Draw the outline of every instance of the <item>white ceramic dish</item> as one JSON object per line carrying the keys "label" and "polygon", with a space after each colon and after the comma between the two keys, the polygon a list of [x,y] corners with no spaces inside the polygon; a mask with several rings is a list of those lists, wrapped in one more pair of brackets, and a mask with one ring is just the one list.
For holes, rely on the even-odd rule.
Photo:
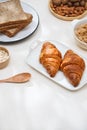
{"label": "white ceramic dish", "polygon": [[73,29],[73,33],[76,40],[76,44],[80,47],[86,50],[87,50],[87,43],[84,42],[79,39],[75,33],[76,28],[81,25],[83,24],[87,24],[87,19],[83,19],[81,20],[76,20],[72,21],[73,26],[74,24]]}
{"label": "white ceramic dish", "polygon": [[[65,77],[63,73],[62,73],[60,70],[54,78],[52,78],[50,77],[48,73],[47,73],[45,69],[39,62],[39,57],[41,49],[43,42],[42,42],[38,44],[38,42],[34,43],[36,44],[32,44],[35,46],[32,46],[29,52],[29,54],[27,58],[27,61],[28,65],[29,65],[35,69],[39,72],[44,75],[51,80],[65,88],[69,90],[73,90],[71,91],[77,90],[83,87],[87,82],[87,60],[83,57],[85,61],[86,67],[81,80],[79,85],[77,87],[73,87],[68,81]],[[56,46],[61,52],[64,57],[65,52],[69,49],[71,48],[69,48],[63,44],[59,43],[61,42],[49,40],[51,42],[56,45]],[[81,56],[79,53],[78,54]]]}
{"label": "white ceramic dish", "polygon": [[7,42],[5,43],[9,42],[7,43],[12,42],[13,42],[21,40],[29,36],[34,33],[37,28],[39,24],[39,18],[38,14],[35,9],[31,7],[31,6],[27,4],[22,2],[21,4],[23,8],[24,11],[28,13],[31,13],[33,15],[33,19],[31,23],[25,28],[18,33],[13,37],[10,38],[4,35],[5,34],[0,34],[0,42]]}

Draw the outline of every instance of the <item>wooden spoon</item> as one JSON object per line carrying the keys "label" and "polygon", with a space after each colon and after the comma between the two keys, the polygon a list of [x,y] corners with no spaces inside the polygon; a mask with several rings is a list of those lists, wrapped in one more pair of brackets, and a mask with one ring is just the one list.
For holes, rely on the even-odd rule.
{"label": "wooden spoon", "polygon": [[4,79],[0,80],[0,82],[5,83],[5,82],[14,83],[21,83],[26,82],[30,79],[31,75],[30,73],[22,73],[15,75],[6,79]]}

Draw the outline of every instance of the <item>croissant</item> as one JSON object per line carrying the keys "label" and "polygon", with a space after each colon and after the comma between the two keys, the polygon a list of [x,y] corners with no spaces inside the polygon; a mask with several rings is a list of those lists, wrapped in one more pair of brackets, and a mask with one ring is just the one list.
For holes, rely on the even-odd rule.
{"label": "croissant", "polygon": [[45,42],[42,47],[39,58],[40,63],[44,66],[50,76],[50,77],[54,77],[58,71],[60,67],[60,64],[62,60],[62,56],[60,51],[58,50],[54,44],[49,42]]}
{"label": "croissant", "polygon": [[61,63],[61,66],[60,67],[64,74],[73,86],[75,87],[79,84],[83,74],[85,67],[85,63],[83,59],[78,55],[71,50],[68,50],[65,54],[63,59]]}

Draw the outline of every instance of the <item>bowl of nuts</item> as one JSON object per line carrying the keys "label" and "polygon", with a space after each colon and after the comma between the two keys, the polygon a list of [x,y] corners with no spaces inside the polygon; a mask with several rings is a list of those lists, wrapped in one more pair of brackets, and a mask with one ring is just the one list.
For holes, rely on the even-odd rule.
{"label": "bowl of nuts", "polygon": [[87,19],[82,19],[84,20],[77,20],[76,24],[74,26],[74,36],[76,40],[77,46],[78,44],[81,48],[86,49],[87,49]]}
{"label": "bowl of nuts", "polygon": [[9,62],[10,56],[9,55],[9,51],[5,48],[1,46],[0,47],[0,69],[1,69],[7,66]]}
{"label": "bowl of nuts", "polygon": [[49,8],[52,14],[58,18],[61,18],[59,19],[70,21],[75,19],[79,19],[83,17],[87,14],[87,0],[50,0],[49,3]]}

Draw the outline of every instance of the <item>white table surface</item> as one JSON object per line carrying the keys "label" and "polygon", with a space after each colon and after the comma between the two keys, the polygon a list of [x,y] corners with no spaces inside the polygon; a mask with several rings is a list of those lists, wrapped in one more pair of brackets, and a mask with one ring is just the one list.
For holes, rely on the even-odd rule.
{"label": "white table surface", "polygon": [[59,41],[66,45],[72,49],[76,50],[82,54],[83,56],[87,57],[87,51],[83,50],[80,48],[75,44],[75,40],[72,34],[72,26],[70,21],[63,21],[59,19],[58,19],[51,14],[48,8],[48,0],[26,0],[25,2],[27,3],[37,10],[38,14],[39,14],[40,22],[39,26],[37,30],[33,35],[22,41],[17,42],[11,44],[7,44],[1,43],[0,44],[8,49],[10,53],[10,61],[8,66],[0,71],[0,78],[2,79],[21,72],[28,72],[32,74],[30,81],[22,84],[4,83],[0,83],[0,130],[87,130],[87,85],[84,86],[84,87],[77,91],[72,92],[56,84],[27,65],[26,60],[29,51],[29,47],[31,47],[37,39],[45,40],[49,40],[50,39]]}

